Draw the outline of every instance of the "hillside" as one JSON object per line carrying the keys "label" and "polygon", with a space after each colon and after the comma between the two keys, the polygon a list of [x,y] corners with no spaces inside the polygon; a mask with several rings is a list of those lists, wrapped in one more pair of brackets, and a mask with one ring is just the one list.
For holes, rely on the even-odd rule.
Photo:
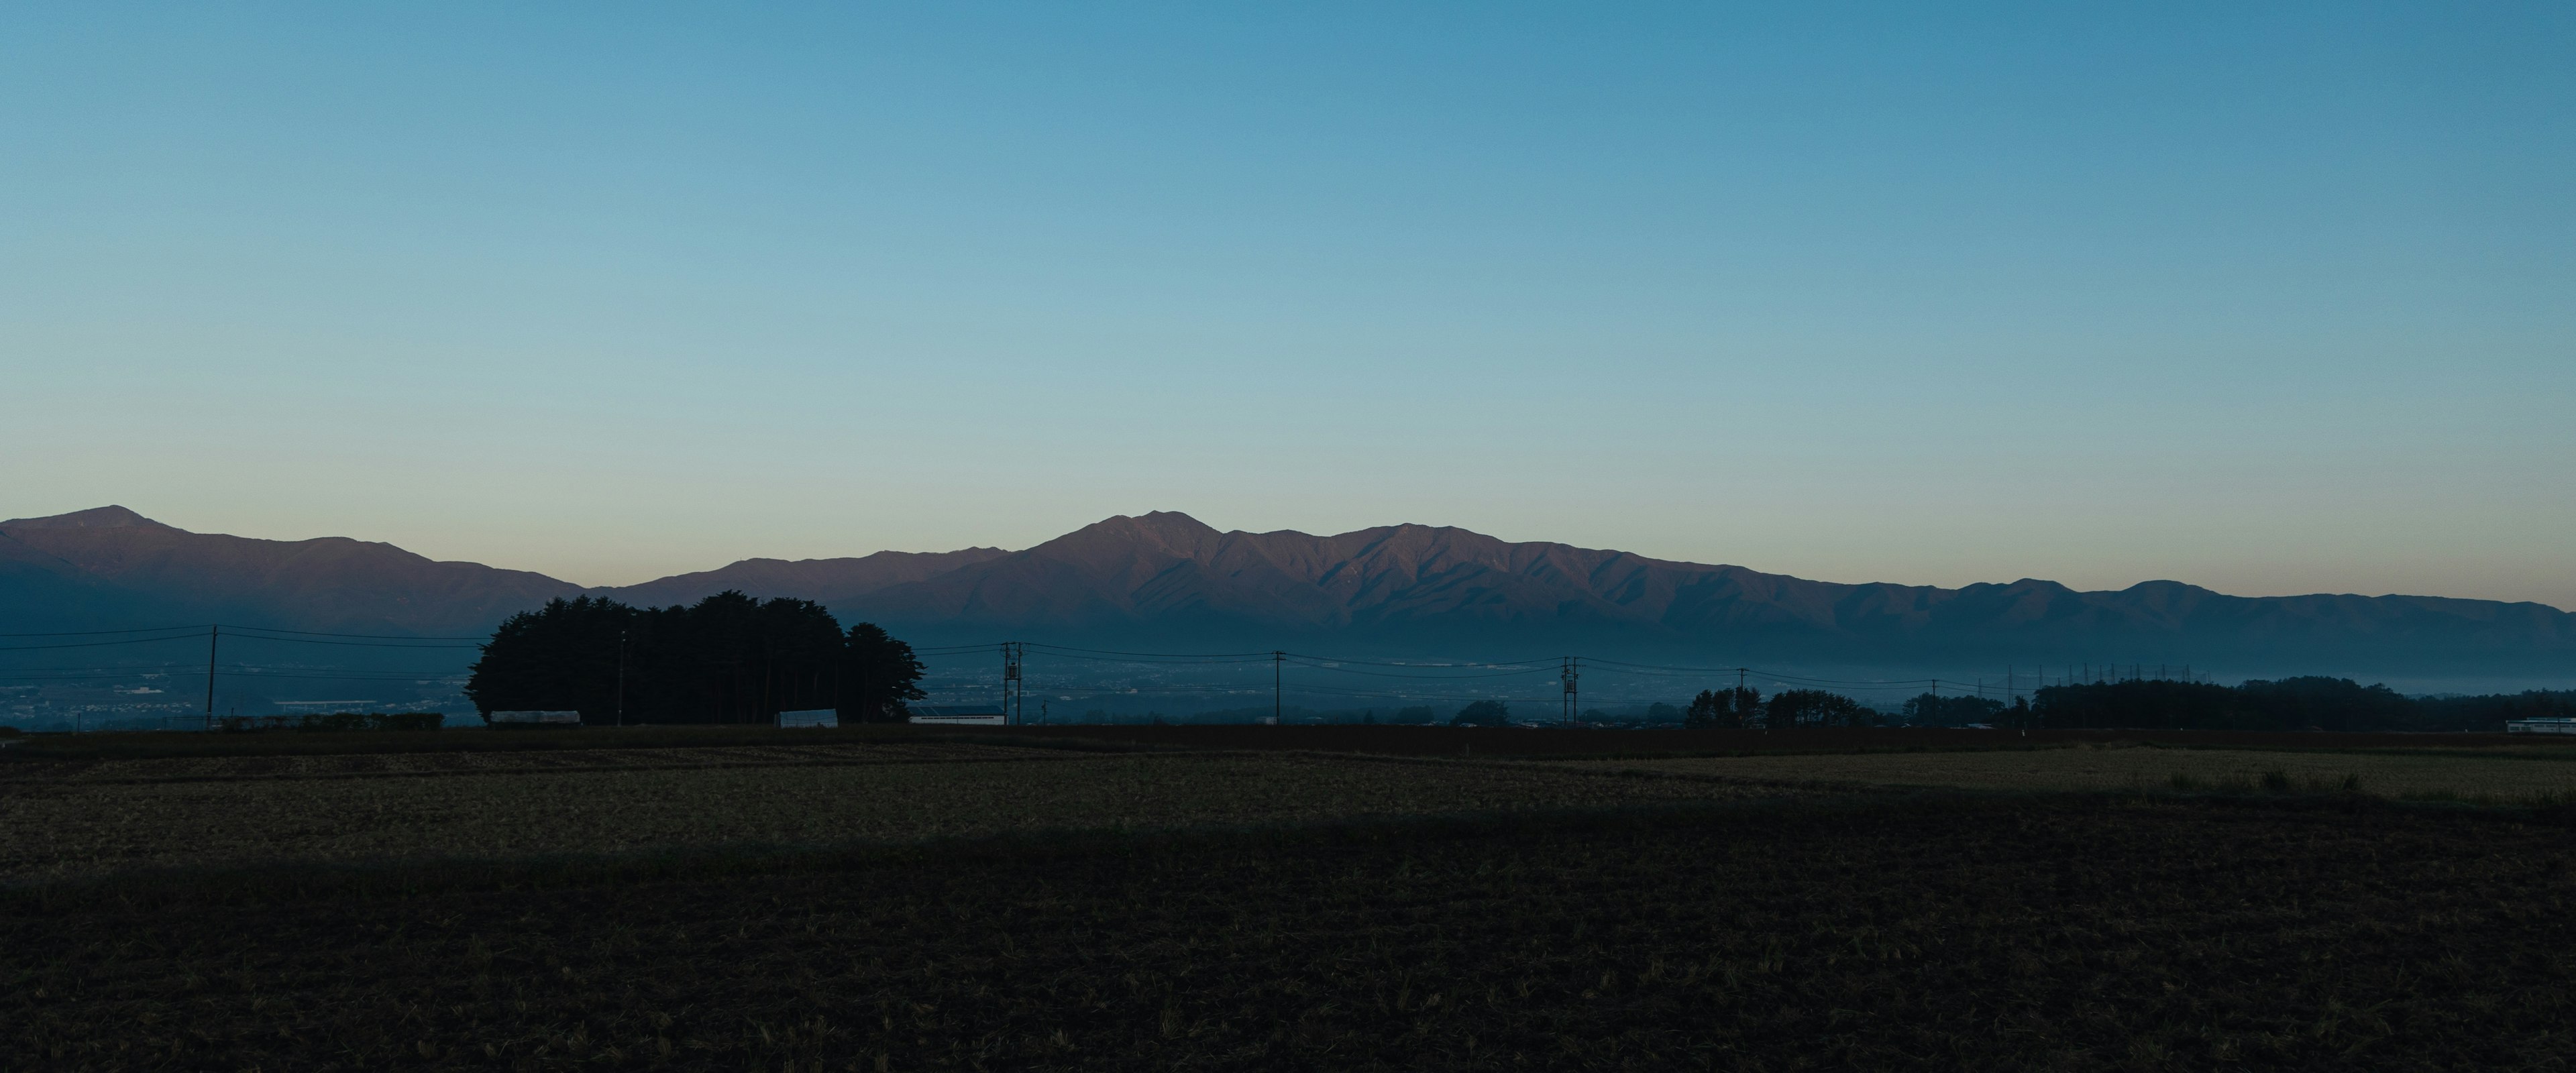
{"label": "hillside", "polygon": [[797,560],[758,558],[742,560],[715,570],[676,575],[631,586],[596,588],[590,591],[641,607],[691,603],[728,589],[761,598],[798,597],[830,604],[845,603],[895,584],[925,580],[955,569],[1009,554],[999,548],[971,548],[941,553],[883,551],[862,557]]}
{"label": "hillside", "polygon": [[1883,583],[1843,584],[1550,543],[1512,543],[1457,528],[1399,524],[1338,534],[1220,532],[1184,514],[1112,518],[1036,547],[867,595],[840,608],[947,639],[1009,634],[1041,639],[1238,645],[1335,644],[1335,651],[1528,654],[1556,651],[1632,651],[1711,660],[1770,659],[1869,664],[2150,659],[2218,666],[2264,665],[2561,674],[2576,670],[2576,617],[2541,604],[2398,596],[2235,597],[2167,580],[2096,593],[2032,579],[1951,589]]}
{"label": "hillside", "polygon": [[[152,626],[219,621],[286,629],[433,634],[482,632],[510,613],[583,591],[579,586],[531,572],[498,569],[474,563],[434,561],[388,544],[334,537],[281,541],[189,532],[151,520],[123,507],[111,506],[64,515],[0,522],[0,542],[25,568],[0,580],[25,617],[40,622]],[[101,599],[115,604],[113,617],[90,603]]]}
{"label": "hillside", "polygon": [[2235,597],[2168,580],[2088,593],[2041,579],[1948,588],[1881,583],[1835,583],[1553,543],[1511,543],[1451,526],[1395,525],[1330,535],[1220,531],[1174,511],[1113,517],[1020,552],[988,548],[807,560],[755,559],[630,586],[589,590],[536,573],[427,559],[392,545],[332,537],[283,542],[187,532],[116,507],[0,523],[0,610],[29,631],[220,621],[293,629],[424,634],[482,632],[510,613],[588,591],[638,604],[687,603],[724,589],[822,600],[844,620],[870,619],[929,644],[1016,638],[1093,647],[1150,644],[1177,651],[1286,647],[1354,655],[1464,655],[1515,658],[1574,652],[1693,660],[1913,667],[2156,660],[2240,675],[2290,672],[2576,679],[2576,617],[2545,605],[2411,596]]}

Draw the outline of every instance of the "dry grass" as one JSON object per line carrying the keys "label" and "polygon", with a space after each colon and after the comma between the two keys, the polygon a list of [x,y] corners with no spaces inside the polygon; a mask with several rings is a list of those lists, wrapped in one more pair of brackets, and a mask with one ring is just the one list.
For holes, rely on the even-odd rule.
{"label": "dry grass", "polygon": [[1625,770],[1752,779],[1837,782],[1869,785],[2029,790],[2349,790],[2396,798],[2477,800],[2499,803],[2563,800],[2576,792],[2576,763],[2508,754],[2361,752],[2342,753],[2128,747],[2079,747],[2008,751],[1759,756],[1568,762],[1564,766],[1595,770]]}
{"label": "dry grass", "polygon": [[[1779,790],[1683,780],[1629,779],[1537,767],[1396,762],[1278,754],[1099,754],[961,746],[946,758],[885,750],[742,756],[747,750],[672,750],[583,758],[567,753],[102,762],[0,785],[0,882],[38,882],[148,868],[289,861],[346,862],[594,854],[749,845],[808,846],[1059,829],[1154,829],[1587,807],[1662,801],[1779,795]],[[465,763],[494,766],[419,774],[420,766]]]}

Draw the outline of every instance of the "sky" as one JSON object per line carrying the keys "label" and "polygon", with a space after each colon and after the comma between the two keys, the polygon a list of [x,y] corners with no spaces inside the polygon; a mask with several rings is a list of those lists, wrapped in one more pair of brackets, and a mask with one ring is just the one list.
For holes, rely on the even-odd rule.
{"label": "sky", "polygon": [[1330,532],[1409,521],[1851,582],[1967,583],[2039,576],[2093,589],[2171,578],[2235,593],[2398,592],[2576,604],[2576,5],[2536,4],[1358,4],[424,5],[11,4],[0,16],[0,518],[121,504],[181,528],[285,539],[337,534],[606,585],[735,561],[1033,544],[1110,515],[1178,509],[1220,528]]}

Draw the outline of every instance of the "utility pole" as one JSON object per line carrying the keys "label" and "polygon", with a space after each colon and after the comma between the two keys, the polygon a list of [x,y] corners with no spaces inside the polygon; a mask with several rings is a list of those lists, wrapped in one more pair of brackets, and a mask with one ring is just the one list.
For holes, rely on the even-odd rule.
{"label": "utility pole", "polygon": [[207,688],[205,710],[205,729],[211,730],[214,716],[216,661],[220,626],[210,626],[209,657],[207,672]]}
{"label": "utility pole", "polygon": [[620,636],[619,657],[615,697],[615,725],[622,728],[623,696],[626,671],[628,640],[628,631],[621,629]]}
{"label": "utility pole", "polygon": [[1022,669],[1023,647],[1017,642],[1006,642],[1001,645],[1004,662],[1003,691],[1002,703],[1006,722],[1015,726],[1021,722],[1018,713],[1021,709],[1023,684]]}
{"label": "utility pole", "polygon": [[1284,715],[1284,703],[1282,697],[1282,690],[1284,675],[1284,651],[1274,650],[1274,712],[1273,725],[1278,725]]}
{"label": "utility pole", "polygon": [[1566,657],[1561,663],[1561,676],[1563,687],[1561,722],[1570,727],[1576,723],[1579,702],[1578,697],[1579,657]]}

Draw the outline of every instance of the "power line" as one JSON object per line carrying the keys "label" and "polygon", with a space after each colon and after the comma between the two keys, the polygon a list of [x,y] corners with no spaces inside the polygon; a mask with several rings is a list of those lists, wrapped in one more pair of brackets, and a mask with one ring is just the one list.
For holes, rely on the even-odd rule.
{"label": "power line", "polygon": [[1473,668],[1516,667],[1526,665],[1539,670],[1553,669],[1548,660],[1558,658],[1517,660],[1492,662],[1440,663],[1409,661],[1375,661],[1316,655],[1292,652],[1288,655],[1307,659],[1370,666],[1439,668],[1444,667]]}
{"label": "power line", "polygon": [[1431,675],[1410,675],[1376,671],[1358,670],[1321,664],[1309,661],[1299,661],[1300,666],[1336,673],[1377,677],[1433,681],[1471,680],[1484,678],[1505,677],[1547,673],[1558,669],[1553,667],[1533,667],[1524,669],[1473,674]]}
{"label": "power line", "polygon": [[[67,673],[92,673],[110,675],[153,677],[202,668],[202,663],[190,662],[117,666],[67,666],[0,669],[0,678],[24,675]],[[220,665],[228,673],[295,672],[336,669],[328,666],[310,666],[299,664],[269,664],[236,663]],[[398,674],[448,675],[461,673],[461,669],[452,667],[437,669],[399,669],[355,668],[373,673]]]}
{"label": "power line", "polygon": [[375,635],[320,631],[302,631],[263,627],[217,624],[240,630],[293,634],[308,636],[365,638],[369,639],[459,641],[489,641],[492,635],[468,636],[381,635]]}
{"label": "power line", "polygon": [[118,634],[175,632],[184,631],[189,635],[209,627],[201,626],[175,626],[171,627],[112,630],[40,632],[34,633],[0,633],[0,638],[81,636],[96,636]]}
{"label": "power line", "polygon": [[[250,679],[333,679],[337,682],[461,682],[465,675],[454,672],[357,672],[353,674],[315,674],[311,666],[297,666],[284,672],[243,672],[228,665],[215,672]],[[135,674],[89,674],[84,671],[70,674],[0,674],[0,682],[131,682]]]}
{"label": "power line", "polygon": [[388,643],[365,641],[339,641],[312,639],[305,637],[278,637],[236,633],[236,639],[271,641],[271,642],[342,647],[361,647],[434,650],[479,650],[485,646],[479,644],[442,644]]}
{"label": "power line", "polygon": [[0,646],[0,651],[24,651],[100,647],[156,643],[169,641],[192,640],[203,634],[190,633],[166,637],[144,638],[120,641],[85,642],[42,645]]}
{"label": "power line", "polygon": [[[1056,658],[1147,666],[1187,666],[1241,664],[1270,662],[1270,654],[1262,653],[1255,657],[1216,656],[1161,659],[1141,658],[1130,658],[1043,651],[1038,654]],[[991,650],[989,646],[975,653],[989,654]]]}
{"label": "power line", "polygon": [[1032,642],[1027,644],[1032,647],[1053,652],[1161,658],[1184,658],[1188,659],[1250,657],[1266,660],[1274,654],[1270,651],[1243,653],[1152,653],[1089,649]]}

